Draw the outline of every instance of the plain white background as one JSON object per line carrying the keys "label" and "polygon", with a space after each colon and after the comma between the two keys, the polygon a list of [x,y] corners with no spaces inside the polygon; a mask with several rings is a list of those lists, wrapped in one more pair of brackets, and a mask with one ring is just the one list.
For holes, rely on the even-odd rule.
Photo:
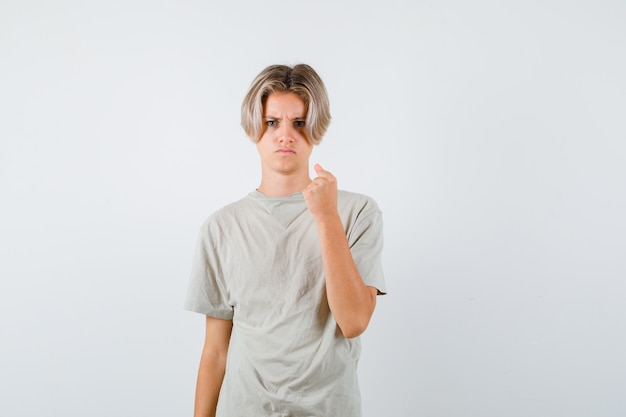
{"label": "plain white background", "polygon": [[312,157],[337,176],[341,188],[369,194],[377,200],[385,215],[385,269],[390,293],[381,299],[364,341],[360,372],[365,417],[384,416],[471,417],[626,416],[626,191],[626,26],[624,1],[296,1],[1,1],[0,6],[0,414],[4,416],[191,416],[196,369],[203,338],[203,317],[181,310],[198,226],[213,211],[256,188],[260,174],[256,150],[239,127],[239,105],[252,78],[267,64],[309,62],[327,83],[334,118],[327,135]]}

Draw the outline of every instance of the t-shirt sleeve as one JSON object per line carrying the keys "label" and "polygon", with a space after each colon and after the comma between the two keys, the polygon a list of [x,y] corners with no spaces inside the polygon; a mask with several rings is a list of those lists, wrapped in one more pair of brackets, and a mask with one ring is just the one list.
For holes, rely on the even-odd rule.
{"label": "t-shirt sleeve", "polygon": [[386,294],[386,285],[383,272],[382,263],[383,235],[383,223],[382,214],[378,206],[374,200],[368,199],[367,203],[356,218],[354,224],[350,229],[347,235],[351,252],[358,270],[365,285],[377,288],[379,295]]}
{"label": "t-shirt sleeve", "polygon": [[229,297],[228,287],[223,275],[220,257],[218,253],[219,231],[212,229],[211,218],[202,225],[199,233],[194,254],[186,299],[184,305],[184,309],[221,319],[231,320],[233,316],[233,307],[228,303]]}

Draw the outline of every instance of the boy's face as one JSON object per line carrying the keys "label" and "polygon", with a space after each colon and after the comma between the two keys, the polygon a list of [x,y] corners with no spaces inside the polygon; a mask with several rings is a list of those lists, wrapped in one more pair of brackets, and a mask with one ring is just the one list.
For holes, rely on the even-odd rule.
{"label": "boy's face", "polygon": [[308,163],[313,147],[306,135],[305,125],[307,110],[306,106],[302,99],[294,93],[288,92],[276,92],[269,95],[266,100],[263,117],[264,130],[257,144],[257,148],[264,168],[277,174],[286,175],[308,173]]}

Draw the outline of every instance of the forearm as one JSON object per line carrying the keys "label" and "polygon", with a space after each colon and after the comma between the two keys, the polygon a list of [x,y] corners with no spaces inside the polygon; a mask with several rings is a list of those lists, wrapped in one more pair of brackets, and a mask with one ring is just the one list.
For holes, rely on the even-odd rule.
{"label": "forearm", "polygon": [[346,235],[338,214],[318,222],[318,231],[325,274],[328,303],[331,311],[344,336],[349,338],[358,336],[367,328],[376,304],[376,290],[364,284],[352,257]]}
{"label": "forearm", "polygon": [[201,358],[198,374],[195,397],[194,417],[214,417],[216,412],[217,402],[225,371],[226,361],[226,356],[221,354],[216,354],[212,352],[203,351]]}

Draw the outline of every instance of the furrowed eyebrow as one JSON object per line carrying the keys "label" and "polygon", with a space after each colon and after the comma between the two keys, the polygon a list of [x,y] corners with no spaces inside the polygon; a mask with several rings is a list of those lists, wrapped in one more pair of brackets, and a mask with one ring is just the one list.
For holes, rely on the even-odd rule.
{"label": "furrowed eyebrow", "polygon": [[[267,116],[263,116],[263,119],[270,120],[284,120],[281,118],[269,115],[265,115]],[[298,121],[302,121],[306,120],[306,117],[304,116],[299,116],[292,118],[288,118],[288,120]]]}

